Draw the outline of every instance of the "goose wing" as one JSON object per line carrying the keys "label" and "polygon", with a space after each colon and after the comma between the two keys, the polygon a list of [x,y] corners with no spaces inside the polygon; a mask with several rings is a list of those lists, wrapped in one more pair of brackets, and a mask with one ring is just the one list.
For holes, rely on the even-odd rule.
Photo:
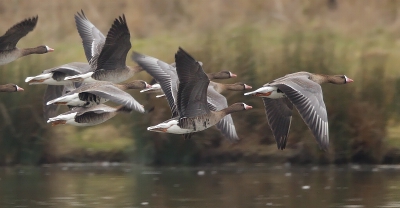
{"label": "goose wing", "polygon": [[78,62],[74,62],[66,64],[60,66],[48,69],[43,71],[43,73],[57,72],[61,72],[67,74],[65,75],[70,76],[88,72],[91,71],[90,65],[88,63]]}
{"label": "goose wing", "polygon": [[172,118],[178,116],[177,105],[176,107],[177,93],[178,89],[177,88],[178,77],[176,71],[174,67],[160,60],[153,57],[140,54],[136,52],[133,52],[131,57],[133,61],[137,63],[148,73],[160,84],[161,88],[165,94],[172,113]]}
{"label": "goose wing", "polygon": [[97,95],[98,96],[102,97],[111,101],[128,107],[132,109],[133,110],[143,113],[145,112],[144,107],[134,99],[131,95],[124,91],[113,85],[109,84],[110,85],[101,85],[85,90],[84,90],[80,92],[85,92]]}
{"label": "goose wing", "polygon": [[178,51],[175,55],[176,68],[178,76],[179,82],[178,92],[177,99],[177,104],[178,110],[180,117],[193,117],[201,115],[208,114],[210,111],[207,105],[207,89],[210,81],[207,76],[204,72],[200,64],[192,57],[181,48],[180,47]]}
{"label": "goose wing", "polygon": [[96,60],[98,57],[105,43],[106,39],[104,35],[88,20],[83,11],[82,9],[80,14],[79,11],[75,16],[75,21],[78,32],[82,40],[83,45],[86,57],[88,61],[90,63],[94,56]]}
{"label": "goose wing", "polygon": [[[224,136],[225,137],[231,141],[235,142],[236,141],[240,140],[240,139],[237,134],[236,130],[231,114],[227,115],[219,121],[216,125],[217,129],[219,129]],[[228,107],[228,104],[226,98],[215,90],[212,86],[208,86],[207,96],[207,100],[209,109],[213,111],[218,111]]]}
{"label": "goose wing", "polygon": [[285,149],[290,128],[292,117],[293,104],[286,98],[276,99],[262,98],[264,103],[266,115],[269,125],[274,135],[278,148],[282,150]]}
{"label": "goose wing", "polygon": [[328,121],[325,103],[324,104],[322,89],[320,85],[312,81],[305,76],[296,76],[296,77],[285,79],[279,82],[272,84],[277,87],[286,94],[287,97],[290,101],[296,107],[300,114],[302,118],[308,126],[322,149],[327,150],[329,143],[329,136]]}
{"label": "goose wing", "polygon": [[97,70],[103,69],[106,70],[113,70],[117,68],[126,68],[126,58],[127,54],[131,47],[130,37],[130,33],[127,25],[125,15],[116,19],[115,20],[107,35],[105,43],[99,55],[97,62]]}
{"label": "goose wing", "polygon": [[0,50],[10,50],[15,48],[19,40],[26,35],[35,28],[36,25],[38,20],[38,16],[30,18],[29,18],[22,21],[16,24],[9,29],[7,31],[4,35],[0,37]]}

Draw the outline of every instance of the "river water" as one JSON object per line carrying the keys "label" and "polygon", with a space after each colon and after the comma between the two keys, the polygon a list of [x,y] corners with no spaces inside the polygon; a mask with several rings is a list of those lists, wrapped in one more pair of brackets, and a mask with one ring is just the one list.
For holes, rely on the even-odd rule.
{"label": "river water", "polygon": [[158,168],[130,165],[103,163],[99,164],[87,164],[61,165],[37,167],[17,167],[0,169],[0,207],[27,207],[31,208],[42,207],[55,207],[59,208],[80,207],[121,207],[125,208],[138,207],[227,207],[294,207],[298,208],[323,207],[346,207],[350,208],[365,207],[400,207],[400,166],[360,166],[356,165],[340,166],[300,166],[259,164],[251,166],[243,166],[231,165],[189,168],[185,167],[166,167]]}

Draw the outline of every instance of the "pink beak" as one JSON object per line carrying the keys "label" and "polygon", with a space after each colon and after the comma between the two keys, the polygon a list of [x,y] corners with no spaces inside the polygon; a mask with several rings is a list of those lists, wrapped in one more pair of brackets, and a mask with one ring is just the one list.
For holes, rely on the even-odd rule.
{"label": "pink beak", "polygon": [[153,86],[146,83],[146,88],[151,88]]}
{"label": "pink beak", "polygon": [[17,91],[24,91],[24,89],[18,86],[17,87]]}
{"label": "pink beak", "polygon": [[237,77],[237,75],[233,73],[230,72],[230,76],[233,77]]}
{"label": "pink beak", "polygon": [[53,52],[55,50],[53,48],[47,47],[47,52]]}
{"label": "pink beak", "polygon": [[346,78],[346,83],[350,83],[354,81],[353,80],[347,77]]}
{"label": "pink beak", "polygon": [[243,103],[246,110],[251,109],[252,109],[252,106],[248,105],[244,103]]}
{"label": "pink beak", "polygon": [[244,84],[246,91],[248,89],[252,89],[252,86]]}

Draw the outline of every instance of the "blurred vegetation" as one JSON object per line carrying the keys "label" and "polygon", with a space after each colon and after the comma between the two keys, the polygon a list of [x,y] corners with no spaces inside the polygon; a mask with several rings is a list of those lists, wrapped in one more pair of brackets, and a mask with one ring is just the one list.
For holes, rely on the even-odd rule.
{"label": "blurred vegetation", "polygon": [[[63,161],[88,161],[87,157],[101,160],[132,161],[148,164],[188,164],[230,162],[259,162],[338,163],[357,162],[364,163],[399,162],[400,150],[399,136],[400,75],[399,66],[400,2],[387,0],[329,1],[310,0],[284,1],[243,0],[191,1],[178,0],[166,1],[147,0],[127,1],[74,0],[70,1],[0,1],[1,31],[5,31],[14,24],[30,16],[39,15],[39,22],[36,28],[19,42],[18,47],[30,47],[45,44],[57,50],[51,54],[27,56],[5,66],[0,66],[0,84],[12,82],[26,88],[24,93],[0,94],[0,164],[34,164]],[[267,123],[261,98],[244,97],[242,93],[232,92],[225,93],[229,103],[244,102],[253,106],[252,111],[240,112],[232,115],[241,140],[237,145],[224,140],[219,132],[214,128],[195,134],[191,140],[185,141],[180,135],[161,134],[147,131],[146,127],[163,121],[171,117],[166,101],[131,91],[136,99],[147,107],[156,107],[153,112],[143,115],[136,113],[118,116],[100,126],[81,128],[66,126],[49,127],[42,117],[42,97],[46,86],[27,86],[24,82],[25,77],[39,74],[42,70],[73,61],[86,62],[80,39],[72,16],[83,8],[88,19],[106,34],[114,18],[125,13],[131,34],[132,50],[156,57],[170,63],[179,45],[204,63],[205,70],[209,72],[227,69],[239,75],[237,79],[221,81],[227,83],[242,81],[256,88],[267,82],[286,74],[301,71],[328,74],[345,74],[356,81],[348,85],[337,86],[328,84],[322,86],[329,119],[331,145],[329,152],[320,151],[311,133],[298,114],[294,116],[286,150],[279,152]],[[151,81],[150,76],[143,72],[133,78]],[[127,65],[135,65],[128,56]]]}

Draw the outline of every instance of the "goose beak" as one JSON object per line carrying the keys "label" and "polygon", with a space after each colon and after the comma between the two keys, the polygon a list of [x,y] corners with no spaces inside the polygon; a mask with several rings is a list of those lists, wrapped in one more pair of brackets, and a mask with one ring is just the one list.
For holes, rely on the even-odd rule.
{"label": "goose beak", "polygon": [[151,88],[153,86],[151,85],[147,83],[146,82],[146,87],[144,88],[148,89],[146,88]]}
{"label": "goose beak", "polygon": [[233,73],[230,72],[230,74],[231,78],[236,77],[237,77],[237,75]]}
{"label": "goose beak", "polygon": [[243,103],[245,110],[253,109],[252,108],[252,106],[248,105],[244,103]]}
{"label": "goose beak", "polygon": [[252,86],[244,84],[245,90],[252,89]]}
{"label": "goose beak", "polygon": [[46,45],[47,52],[53,52],[54,50],[54,49],[47,46]]}
{"label": "goose beak", "polygon": [[353,80],[347,77],[346,78],[346,83],[350,83],[354,81]]}
{"label": "goose beak", "polygon": [[19,91],[24,91],[24,89],[18,86],[16,86],[18,92]]}

